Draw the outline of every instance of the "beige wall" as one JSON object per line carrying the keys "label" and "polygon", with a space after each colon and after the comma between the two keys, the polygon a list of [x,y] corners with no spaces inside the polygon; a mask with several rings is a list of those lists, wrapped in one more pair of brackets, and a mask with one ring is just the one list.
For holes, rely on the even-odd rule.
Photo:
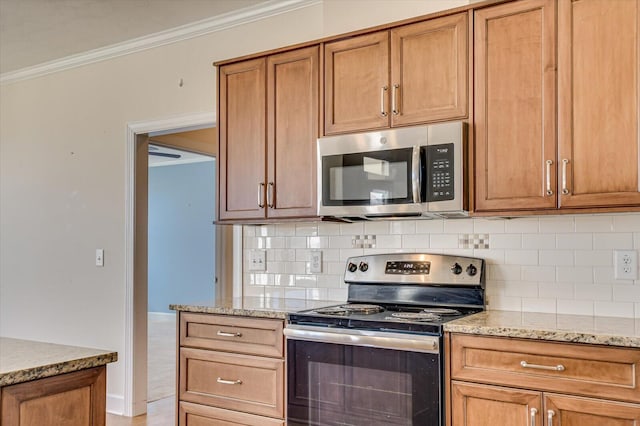
{"label": "beige wall", "polygon": [[[215,77],[211,62],[322,37],[327,34],[425,13],[436,7],[453,7],[466,1],[379,1],[371,8],[366,1],[326,1],[310,7],[182,42],[0,87],[0,335],[111,349],[120,352],[120,361],[108,368],[108,394],[116,400],[124,395],[125,277],[125,161],[127,123],[167,118],[188,113],[213,112],[215,108]],[[94,267],[95,248],[105,248],[105,267]],[[177,86],[182,77],[185,86]]]}

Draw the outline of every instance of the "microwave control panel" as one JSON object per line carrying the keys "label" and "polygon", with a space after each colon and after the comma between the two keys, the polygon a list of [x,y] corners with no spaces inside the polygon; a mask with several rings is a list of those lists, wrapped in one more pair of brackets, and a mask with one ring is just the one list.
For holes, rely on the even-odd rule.
{"label": "microwave control panel", "polygon": [[426,164],[426,179],[422,181],[426,184],[426,202],[438,201],[453,200],[455,196],[454,189],[454,143],[444,144],[425,146],[426,161],[422,164]]}

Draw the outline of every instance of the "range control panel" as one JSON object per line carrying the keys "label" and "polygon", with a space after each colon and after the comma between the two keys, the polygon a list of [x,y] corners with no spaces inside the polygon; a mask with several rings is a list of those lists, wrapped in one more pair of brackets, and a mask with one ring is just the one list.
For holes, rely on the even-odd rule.
{"label": "range control panel", "polygon": [[426,179],[423,181],[426,185],[426,202],[438,201],[453,200],[455,196],[454,185],[454,143],[446,144],[432,145],[425,147],[425,151],[426,161],[423,163],[426,164]]}
{"label": "range control panel", "polygon": [[431,263],[427,261],[428,262],[412,261],[386,261],[385,274],[399,274],[403,275],[410,274],[429,274],[430,267]]}

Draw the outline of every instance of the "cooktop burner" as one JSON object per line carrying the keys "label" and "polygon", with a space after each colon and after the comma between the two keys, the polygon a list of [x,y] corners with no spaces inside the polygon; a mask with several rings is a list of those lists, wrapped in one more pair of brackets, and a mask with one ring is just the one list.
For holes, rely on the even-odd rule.
{"label": "cooktop burner", "polygon": [[346,305],[331,306],[317,309],[312,311],[319,314],[332,315],[341,315],[356,314],[367,315],[381,312],[385,309],[382,306],[369,304],[344,304]]}
{"label": "cooktop burner", "polygon": [[459,310],[447,308],[424,308],[421,312],[432,314],[445,316],[452,315],[460,315],[461,313]]}

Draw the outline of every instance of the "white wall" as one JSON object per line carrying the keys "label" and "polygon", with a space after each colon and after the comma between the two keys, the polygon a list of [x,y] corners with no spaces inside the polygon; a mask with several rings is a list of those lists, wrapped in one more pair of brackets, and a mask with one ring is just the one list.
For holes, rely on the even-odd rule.
{"label": "white wall", "polygon": [[[108,393],[113,401],[124,395],[124,368],[122,358],[124,349],[125,257],[125,152],[127,123],[215,110],[215,75],[211,62],[318,38],[353,24],[361,27],[429,12],[436,2],[421,1],[380,1],[372,8],[360,1],[340,2],[328,0],[310,7],[193,39],[0,87],[0,335],[104,348],[119,351],[122,360],[108,367]],[[94,249],[105,248],[105,267],[94,267]],[[437,1],[437,7],[452,7],[466,1]],[[177,86],[182,77],[185,86]]]}
{"label": "white wall", "polygon": [[[640,280],[616,280],[614,276],[614,249],[634,249],[640,252],[640,213],[622,214],[578,215],[484,219],[480,218],[366,222],[350,224],[314,223],[281,224],[244,227],[245,272],[244,277],[244,294],[251,296],[286,297],[313,300],[347,300],[347,286],[342,282],[347,257],[389,252],[417,252],[453,254],[478,257],[487,260],[486,291],[489,309],[640,318]],[[249,250],[267,248],[267,271],[258,273],[247,271]],[[323,251],[323,272],[318,274],[308,272],[311,249]],[[363,248],[363,241],[370,242],[371,248]],[[481,239],[483,244],[473,245]]]}

